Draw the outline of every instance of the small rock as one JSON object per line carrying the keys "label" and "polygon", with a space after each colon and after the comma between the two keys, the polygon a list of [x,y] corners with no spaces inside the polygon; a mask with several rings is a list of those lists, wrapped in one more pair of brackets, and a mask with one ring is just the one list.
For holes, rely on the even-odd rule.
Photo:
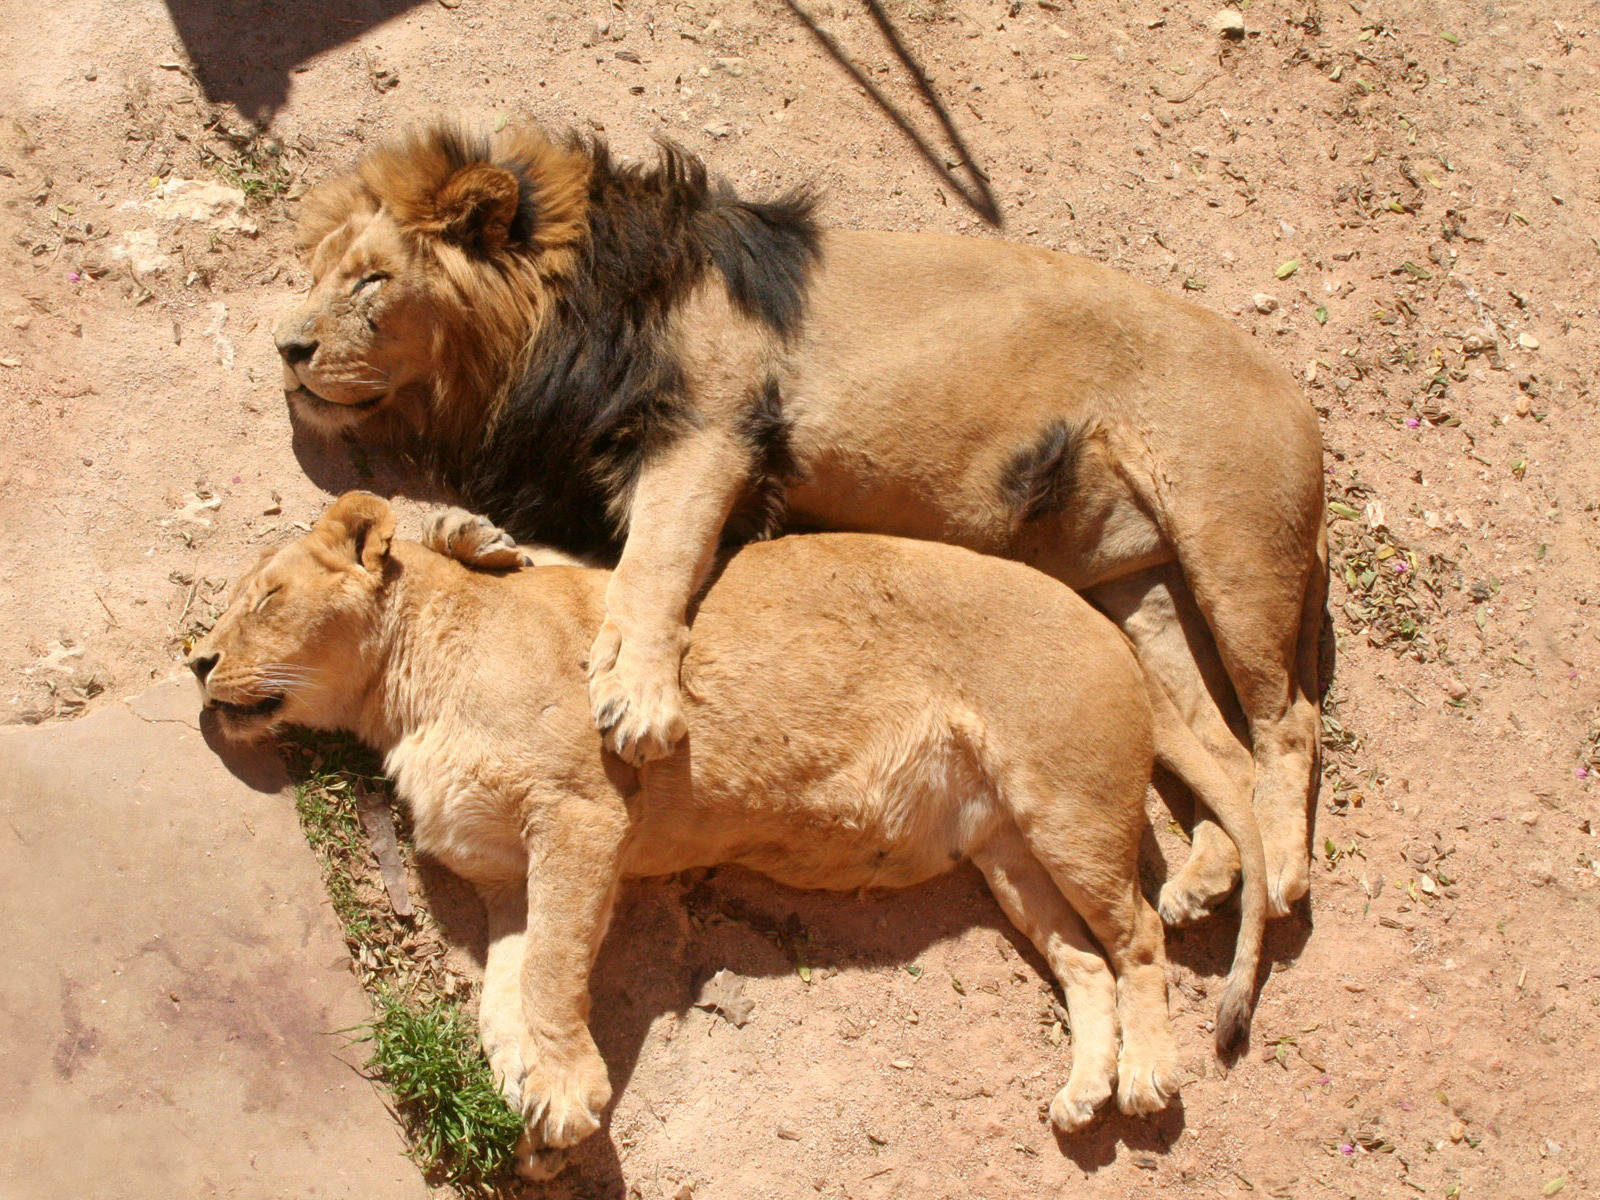
{"label": "small rock", "polygon": [[1279,302],[1277,298],[1269,294],[1263,293],[1255,293],[1252,298],[1252,303],[1257,311],[1264,314],[1275,312],[1279,306]]}
{"label": "small rock", "polygon": [[1531,412],[1531,402],[1526,395],[1519,395],[1514,406],[1516,414],[1520,417],[1526,417]]}
{"label": "small rock", "polygon": [[1518,814],[1517,821],[1526,827],[1532,828],[1538,823],[1539,815],[1536,811],[1528,810]]}
{"label": "small rock", "polygon": [[1518,335],[1518,343],[1522,348],[1530,350],[1535,350],[1539,348],[1540,344],[1537,338],[1525,332]]}
{"label": "small rock", "polygon": [[776,1136],[784,1140],[795,1141],[799,1141],[800,1137],[799,1133],[789,1126],[780,1124],[775,1129]]}
{"label": "small rock", "polygon": [[84,72],[83,78],[87,81],[93,81],[97,80],[98,76],[97,68],[91,64]]}
{"label": "small rock", "polygon": [[1536,886],[1546,886],[1553,882],[1555,877],[1552,867],[1549,863],[1540,861],[1530,864],[1528,871],[1529,880]]}
{"label": "small rock", "polygon": [[1450,699],[1458,701],[1466,699],[1470,692],[1470,687],[1459,679],[1452,679],[1446,685],[1445,689]]}
{"label": "small rock", "polygon": [[1464,1123],[1458,1120],[1451,1123],[1448,1131],[1448,1135],[1451,1141],[1458,1143],[1464,1138],[1466,1131],[1466,1127]]}
{"label": "small rock", "polygon": [[704,132],[715,138],[726,138],[734,132],[734,125],[730,122],[721,122],[713,124],[709,124],[704,127]]}
{"label": "small rock", "polygon": [[1223,9],[1216,13],[1212,19],[1212,27],[1219,36],[1234,39],[1242,39],[1246,32],[1245,22],[1241,12],[1230,9]]}

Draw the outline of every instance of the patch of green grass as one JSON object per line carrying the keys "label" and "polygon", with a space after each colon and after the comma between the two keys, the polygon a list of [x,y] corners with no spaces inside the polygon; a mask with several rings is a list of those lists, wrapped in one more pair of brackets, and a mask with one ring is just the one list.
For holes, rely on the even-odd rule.
{"label": "patch of green grass", "polygon": [[501,1097],[480,1047],[475,1021],[457,995],[459,982],[442,972],[439,940],[427,912],[420,910],[413,922],[402,923],[390,910],[361,822],[357,799],[379,795],[392,802],[393,794],[376,757],[356,742],[342,738],[292,736],[283,745],[294,786],[296,812],[308,843],[318,856],[326,889],[374,1012],[374,1022],[351,1031],[373,1048],[367,1065],[393,1094],[416,1159],[432,1181],[449,1183],[465,1194],[485,1194],[509,1175],[523,1122]]}
{"label": "patch of green grass", "polygon": [[249,202],[263,202],[286,196],[295,182],[293,174],[283,164],[281,147],[256,137],[239,146],[233,154],[226,157],[213,153],[211,167],[219,177],[242,192]]}
{"label": "patch of green grass", "polygon": [[481,1051],[473,1021],[455,1004],[418,1004],[386,992],[377,997],[378,1014],[365,1038],[374,1047],[369,1065],[379,1072],[394,1095],[418,1157],[428,1174],[459,1186],[488,1185],[507,1176],[513,1166],[516,1143],[522,1131],[522,1120],[503,1100]]}

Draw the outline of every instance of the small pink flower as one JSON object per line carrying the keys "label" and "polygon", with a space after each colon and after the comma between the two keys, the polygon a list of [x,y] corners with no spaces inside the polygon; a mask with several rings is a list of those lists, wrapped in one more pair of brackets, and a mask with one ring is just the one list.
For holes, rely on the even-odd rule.
{"label": "small pink flower", "polygon": [[1353,1155],[1355,1149],[1352,1143],[1344,1143],[1339,1145],[1339,1152],[1345,1156]]}
{"label": "small pink flower", "polygon": [[66,276],[67,281],[74,284],[79,283],[83,277],[79,272],[73,271],[69,271]]}
{"label": "small pink flower", "polygon": [[1397,558],[1392,561],[1393,570],[1397,574],[1404,574],[1410,569],[1408,564],[1404,559]]}
{"label": "small pink flower", "polygon": [[1403,419],[1407,428],[1415,430],[1419,428],[1421,424],[1420,419],[1414,416]]}
{"label": "small pink flower", "polygon": [[232,477],[232,483],[236,485],[242,483],[242,477],[237,475]]}
{"label": "small pink flower", "polygon": [[1587,779],[1589,776],[1589,772],[1587,768],[1583,767],[1579,767],[1574,770],[1575,777],[1579,779]]}

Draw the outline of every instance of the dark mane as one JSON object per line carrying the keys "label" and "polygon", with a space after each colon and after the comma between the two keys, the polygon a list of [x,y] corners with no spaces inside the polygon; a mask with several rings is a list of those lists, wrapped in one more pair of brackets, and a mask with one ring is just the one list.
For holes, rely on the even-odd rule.
{"label": "dark mane", "polygon": [[[466,500],[518,536],[584,555],[614,557],[623,538],[614,503],[630,486],[645,459],[670,441],[689,421],[682,370],[666,338],[670,314],[712,270],[719,274],[736,309],[786,338],[803,316],[809,270],[819,251],[811,195],[801,190],[766,204],[741,200],[687,151],[665,144],[656,165],[616,165],[602,143],[582,147],[595,164],[588,197],[588,227],[571,280],[560,287],[536,336],[523,377],[513,384],[457,480]],[[765,426],[774,425],[775,394],[751,396],[769,411]],[[772,453],[763,446],[756,470]]]}

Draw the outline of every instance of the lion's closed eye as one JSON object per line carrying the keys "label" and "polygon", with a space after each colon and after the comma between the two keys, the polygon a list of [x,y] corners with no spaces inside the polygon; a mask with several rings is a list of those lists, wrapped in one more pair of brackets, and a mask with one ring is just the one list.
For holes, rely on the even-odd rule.
{"label": "lion's closed eye", "polygon": [[388,274],[383,272],[372,272],[357,280],[351,289],[351,296],[357,296],[366,291],[377,288],[383,282],[389,278]]}
{"label": "lion's closed eye", "polygon": [[252,607],[251,612],[254,614],[260,614],[270,600],[282,590],[281,585],[272,587],[259,598]]}

